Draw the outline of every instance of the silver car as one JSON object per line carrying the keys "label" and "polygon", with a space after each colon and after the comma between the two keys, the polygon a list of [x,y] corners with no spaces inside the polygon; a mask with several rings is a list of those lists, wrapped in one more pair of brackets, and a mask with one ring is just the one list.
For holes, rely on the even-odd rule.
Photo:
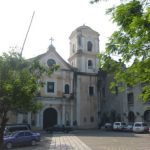
{"label": "silver car", "polygon": [[143,122],[135,122],[133,126],[133,132],[140,133],[142,133],[149,132],[149,128],[147,124]]}

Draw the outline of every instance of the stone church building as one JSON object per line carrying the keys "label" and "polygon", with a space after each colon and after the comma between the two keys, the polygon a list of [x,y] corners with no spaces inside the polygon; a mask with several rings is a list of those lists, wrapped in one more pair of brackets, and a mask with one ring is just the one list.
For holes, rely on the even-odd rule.
{"label": "stone church building", "polygon": [[[112,78],[108,75],[99,71],[98,64],[97,54],[99,53],[99,33],[87,26],[83,25],[74,30],[69,37],[70,41],[70,54],[67,62],[58,54],[56,49],[51,43],[45,53],[40,55],[36,57],[40,62],[42,64],[50,67],[55,64],[60,66],[58,70],[53,73],[50,77],[45,76],[41,79],[45,83],[38,96],[37,95],[37,100],[43,104],[43,108],[35,114],[31,113],[23,114],[18,114],[14,122],[20,123],[26,122],[36,127],[43,129],[57,124],[60,125],[72,125],[77,126],[80,128],[97,128],[101,124],[106,122],[121,121],[131,122],[138,121],[145,121],[150,122],[150,112],[148,109],[150,103],[143,103],[139,101],[138,95],[141,91],[141,85],[136,86],[121,93],[118,93],[116,88],[116,94],[112,94],[109,90],[109,84]],[[13,122],[11,119],[10,122]]]}

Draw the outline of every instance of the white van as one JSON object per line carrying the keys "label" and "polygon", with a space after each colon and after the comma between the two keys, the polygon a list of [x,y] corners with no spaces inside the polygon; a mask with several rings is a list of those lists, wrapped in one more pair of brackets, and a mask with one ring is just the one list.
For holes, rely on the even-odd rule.
{"label": "white van", "polygon": [[120,131],[124,129],[126,125],[126,123],[124,122],[114,122],[113,125],[113,130],[120,130]]}

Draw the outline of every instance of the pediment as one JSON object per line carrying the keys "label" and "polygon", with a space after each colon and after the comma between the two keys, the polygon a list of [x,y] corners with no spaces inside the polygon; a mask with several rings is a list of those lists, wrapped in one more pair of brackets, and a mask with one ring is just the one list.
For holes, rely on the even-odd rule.
{"label": "pediment", "polygon": [[55,51],[48,51],[48,52],[44,54],[39,58],[41,59],[39,59],[42,64],[47,66],[54,62],[61,67],[58,69],[65,70],[72,70],[73,69],[60,55]]}

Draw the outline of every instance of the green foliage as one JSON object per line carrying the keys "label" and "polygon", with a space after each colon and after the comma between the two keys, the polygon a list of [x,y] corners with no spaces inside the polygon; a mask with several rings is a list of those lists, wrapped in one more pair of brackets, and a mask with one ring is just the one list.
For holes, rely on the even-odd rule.
{"label": "green foliage", "polygon": [[[53,68],[51,68],[45,67],[40,64],[38,60],[26,60],[20,57],[20,54],[19,54],[15,52],[11,52],[8,54],[4,53],[0,58],[0,92],[1,90],[0,95],[1,100],[0,102],[4,101],[6,104],[7,98],[9,102],[9,110],[17,110],[17,109],[21,110],[32,111],[33,107],[35,112],[36,101],[33,98],[36,96],[37,92],[42,85],[44,83],[36,81],[40,81],[41,77],[46,74],[51,75],[55,69],[58,69],[58,66],[53,66]],[[4,97],[5,101],[3,99]]]}
{"label": "green foliage", "polygon": [[0,147],[1,149],[3,138],[3,132],[5,128],[5,126],[8,120],[7,115],[8,111],[23,112],[29,112],[27,111],[35,112],[40,109],[42,108],[42,104],[37,102],[35,98],[40,88],[44,84],[41,79],[43,75],[50,75],[60,66],[54,66],[51,68],[46,67],[41,65],[37,59],[31,60],[26,60],[19,56],[21,55],[13,51],[12,51],[7,54],[8,53],[4,53],[1,57],[0,55]]}
{"label": "green foliage", "polygon": [[91,4],[99,2],[101,0],[91,0],[90,2]]}
{"label": "green foliage", "polygon": [[[140,1],[134,0],[126,4],[122,4],[115,8],[111,9],[107,12],[112,15],[112,20],[118,24],[119,30],[113,33],[113,34],[109,39],[109,43],[107,43],[107,47],[106,49],[107,53],[111,54],[112,53],[118,54],[122,56],[122,61],[127,62],[128,62],[132,59],[133,60],[139,59],[137,60],[145,59],[149,58],[150,52],[149,53],[150,45],[149,43],[150,39],[150,25],[149,16],[150,8],[148,7],[144,8],[143,3],[140,3]],[[113,47],[112,49],[112,45],[116,45]]]}
{"label": "green foliage", "polygon": [[[117,23],[118,27],[118,31],[115,31],[109,39],[109,41],[106,45],[106,51],[105,53],[98,56],[100,61],[100,68],[114,75],[114,83],[111,84],[111,89],[115,88],[114,87],[119,85],[120,89],[123,89],[124,84],[121,83],[126,83],[127,86],[134,86],[138,84],[144,84],[142,95],[142,100],[147,101],[150,97],[150,61],[150,8],[145,2],[147,1],[143,1],[133,0],[131,2],[125,3],[113,8],[108,9],[106,14],[110,14],[112,17],[113,22]],[[114,54],[119,56],[120,58],[119,62],[113,60],[111,56],[115,55]],[[124,64],[126,64],[127,68]]]}

